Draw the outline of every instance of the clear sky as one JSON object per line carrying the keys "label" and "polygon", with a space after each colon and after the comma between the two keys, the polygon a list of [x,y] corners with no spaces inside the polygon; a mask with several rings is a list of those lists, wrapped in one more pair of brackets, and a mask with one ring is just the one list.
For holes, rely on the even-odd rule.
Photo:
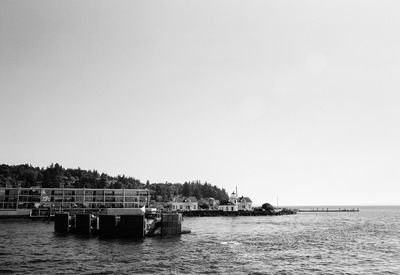
{"label": "clear sky", "polygon": [[57,162],[68,168],[94,169],[114,175],[122,174],[153,182],[181,182],[191,180],[207,181],[231,192],[237,185],[240,195],[250,196],[256,204],[264,202],[276,203],[277,195],[281,205],[344,204],[400,204],[399,186],[400,176],[400,3],[396,1],[333,1],[177,0],[139,0],[135,1],[103,0],[56,1],[50,0],[1,0],[0,6],[0,163],[11,164],[29,163],[35,166],[46,166]]}

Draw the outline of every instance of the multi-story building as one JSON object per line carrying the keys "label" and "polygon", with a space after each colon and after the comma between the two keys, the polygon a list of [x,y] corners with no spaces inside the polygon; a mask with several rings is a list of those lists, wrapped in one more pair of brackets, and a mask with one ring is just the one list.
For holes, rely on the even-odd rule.
{"label": "multi-story building", "polygon": [[56,208],[139,208],[144,206],[148,207],[150,200],[150,191],[146,189],[94,189],[60,188],[0,188],[0,210],[25,209],[32,209],[41,206],[46,206]]}

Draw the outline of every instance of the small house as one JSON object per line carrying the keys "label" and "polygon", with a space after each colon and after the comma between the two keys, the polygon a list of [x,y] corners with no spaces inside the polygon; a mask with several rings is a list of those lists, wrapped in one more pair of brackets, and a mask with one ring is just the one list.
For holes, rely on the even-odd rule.
{"label": "small house", "polygon": [[233,203],[229,201],[223,201],[225,202],[220,202],[222,203],[218,206],[218,210],[223,210],[221,211],[227,212],[238,211],[238,205]]}
{"label": "small house", "polygon": [[171,203],[172,210],[179,211],[185,211],[198,210],[198,200],[193,196],[186,197],[184,196],[177,196],[179,197],[174,197]]}
{"label": "small house", "polygon": [[252,209],[252,202],[250,198],[241,196],[243,197],[238,198],[238,209],[244,211],[251,211]]}
{"label": "small house", "polygon": [[238,197],[236,193],[234,192],[230,195],[229,201],[221,202],[218,209],[224,211],[252,211],[252,202],[250,198],[246,197]]}

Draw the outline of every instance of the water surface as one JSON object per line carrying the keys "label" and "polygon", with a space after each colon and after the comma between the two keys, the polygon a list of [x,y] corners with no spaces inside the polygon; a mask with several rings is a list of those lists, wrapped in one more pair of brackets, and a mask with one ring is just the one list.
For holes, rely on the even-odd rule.
{"label": "water surface", "polygon": [[0,220],[0,273],[35,274],[173,274],[366,274],[400,274],[400,207],[370,207],[360,209],[359,213],[303,213],[289,216],[261,217],[217,217],[185,218],[183,226],[192,228],[192,234],[165,238],[158,237],[141,240],[105,239],[72,235],[65,236],[54,233],[53,223],[47,224],[40,221],[18,220]]}

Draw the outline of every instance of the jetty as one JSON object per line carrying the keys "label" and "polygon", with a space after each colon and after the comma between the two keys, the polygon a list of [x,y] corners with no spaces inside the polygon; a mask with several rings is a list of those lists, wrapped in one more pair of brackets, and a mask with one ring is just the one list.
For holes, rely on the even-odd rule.
{"label": "jetty", "polygon": [[359,208],[350,208],[352,209],[346,208],[339,208],[335,209],[323,208],[310,208],[308,209],[297,209],[297,212],[359,212]]}

